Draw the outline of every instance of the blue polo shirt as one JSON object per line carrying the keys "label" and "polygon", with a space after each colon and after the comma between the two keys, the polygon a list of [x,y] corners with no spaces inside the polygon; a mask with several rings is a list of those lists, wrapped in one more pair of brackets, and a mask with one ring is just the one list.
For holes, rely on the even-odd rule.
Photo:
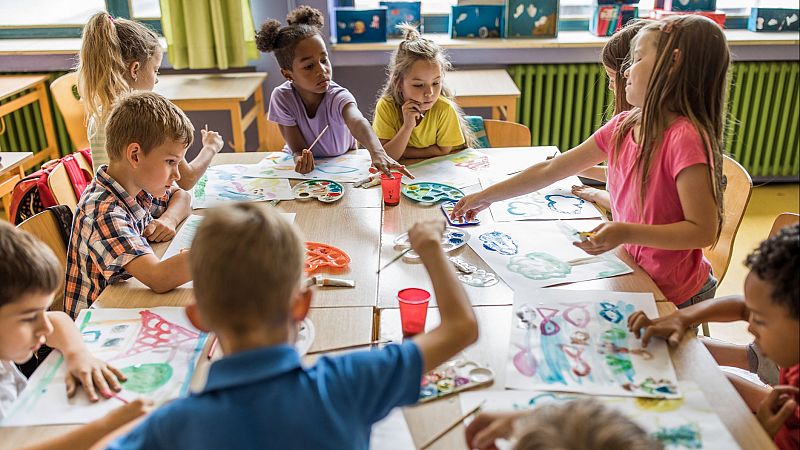
{"label": "blue polo shirt", "polygon": [[421,353],[411,340],[399,345],[389,345],[381,350],[355,352],[340,356],[320,358],[314,366],[304,368],[295,349],[287,344],[233,354],[214,363],[210,368],[206,386],[203,391],[172,402],[156,410],[127,435],[113,442],[108,449],[267,449],[368,449],[371,426],[388,414],[393,407],[415,403],[418,399],[423,365]]}

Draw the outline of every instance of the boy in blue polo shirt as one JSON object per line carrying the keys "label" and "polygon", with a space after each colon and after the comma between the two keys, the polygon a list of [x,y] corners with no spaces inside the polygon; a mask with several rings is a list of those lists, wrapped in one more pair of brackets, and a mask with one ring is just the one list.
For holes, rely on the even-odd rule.
{"label": "boy in blue polo shirt", "polygon": [[211,366],[204,391],[175,401],[154,412],[133,431],[110,445],[114,449],[230,448],[367,449],[372,425],[387,415],[392,408],[417,402],[422,376],[478,339],[477,323],[467,297],[439,244],[444,224],[437,222],[417,223],[409,232],[410,241],[431,276],[441,316],[441,325],[400,345],[391,344],[380,350],[355,352],[340,356],[322,357],[314,366],[304,367],[296,350],[289,343],[294,340],[298,324],[307,316],[313,292],[304,285],[303,265],[305,253],[302,239],[293,226],[272,210],[251,204],[237,204],[209,211],[197,232],[190,255],[197,305],[187,310],[195,323],[215,332],[226,356]]}

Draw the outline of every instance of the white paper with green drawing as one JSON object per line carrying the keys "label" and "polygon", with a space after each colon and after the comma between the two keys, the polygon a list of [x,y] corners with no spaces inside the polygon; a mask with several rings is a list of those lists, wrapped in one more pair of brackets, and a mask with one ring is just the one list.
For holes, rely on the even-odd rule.
{"label": "white paper with green drawing", "polygon": [[287,179],[252,178],[234,174],[227,166],[215,166],[209,168],[192,190],[192,208],[197,209],[208,208],[231,202],[256,202],[276,200],[294,200],[294,194]]}
{"label": "white paper with green drawing", "polygon": [[[470,229],[471,237],[467,244],[515,291],[581,281],[611,277],[632,272],[630,268],[611,252],[593,258],[575,246],[555,221],[517,222],[491,223]],[[568,222],[571,226],[580,231],[590,231],[603,222],[590,220],[577,220]]]}
{"label": "white paper with green drawing", "polygon": [[[82,310],[76,322],[83,336],[84,342],[92,354],[120,369],[128,379],[122,384],[123,390],[117,395],[129,401],[141,397],[151,399],[158,405],[187,394],[196,364],[207,339],[207,335],[194,328],[186,316],[184,307],[157,307],[145,309],[131,309],[91,308]],[[66,367],[59,351],[53,351],[30,378],[28,385],[11,409],[10,413],[2,422],[2,426],[26,426],[86,423],[99,418],[123,404],[118,398],[104,399],[91,404],[82,389],[71,399],[67,398],[65,385]]]}

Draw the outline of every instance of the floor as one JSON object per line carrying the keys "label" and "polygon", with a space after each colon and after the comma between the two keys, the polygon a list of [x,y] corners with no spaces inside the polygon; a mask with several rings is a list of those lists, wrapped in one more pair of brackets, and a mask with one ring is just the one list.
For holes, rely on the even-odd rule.
{"label": "floor", "polygon": [[[773,184],[754,187],[744,218],[736,236],[731,264],[722,282],[717,289],[716,296],[722,296],[742,293],[744,280],[748,271],[743,262],[748,254],[759,245],[762,240],[766,238],[777,215],[783,212],[800,212],[800,184]],[[712,337],[735,343],[744,344],[752,341],[752,336],[746,330],[747,326],[745,322],[723,324],[719,323],[710,323],[710,331]]]}

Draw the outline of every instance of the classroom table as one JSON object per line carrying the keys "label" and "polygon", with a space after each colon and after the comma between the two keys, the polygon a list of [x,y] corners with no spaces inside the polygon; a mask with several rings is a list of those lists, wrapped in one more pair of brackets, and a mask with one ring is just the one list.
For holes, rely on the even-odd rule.
{"label": "classroom table", "polygon": [[0,152],[0,198],[2,201],[3,208],[9,222],[12,218],[8,217],[10,213],[11,195],[15,186],[25,175],[24,164],[33,158],[33,152]]}
{"label": "classroom table", "polygon": [[46,148],[35,150],[33,158],[26,160],[23,165],[23,170],[27,170],[34,166],[52,159],[56,159],[60,157],[47,91],[46,83],[48,79],[48,75],[17,75],[13,76],[0,76],[0,102],[20,93],[27,92],[23,95],[0,105],[0,135],[8,125],[4,117],[29,105],[38,102],[41,116],[43,130],[45,134]]}
{"label": "classroom table", "polygon": [[520,96],[520,91],[505,69],[483,69],[481,70],[459,70],[448,72],[445,81],[446,85],[453,90],[457,104],[463,108],[478,107],[490,107],[492,112],[492,119],[500,119],[512,122],[516,122],[516,103]]}
{"label": "classroom table", "polygon": [[[268,74],[263,72],[248,72],[250,73],[216,74],[161,75],[153,91],[165,96],[184,111],[205,111],[224,110],[229,112],[232,126],[233,140],[229,145],[237,152],[245,152],[245,131],[255,120],[258,131],[259,150],[266,150],[268,143],[268,129],[265,112],[266,108],[263,91],[263,84]],[[255,104],[243,115],[242,111],[243,103],[252,97]]]}

